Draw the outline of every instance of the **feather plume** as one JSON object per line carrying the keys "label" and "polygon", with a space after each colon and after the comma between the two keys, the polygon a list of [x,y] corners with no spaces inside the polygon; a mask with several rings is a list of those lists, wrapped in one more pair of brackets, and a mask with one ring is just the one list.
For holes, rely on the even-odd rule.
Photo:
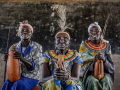
{"label": "feather plume", "polygon": [[59,18],[57,21],[58,24],[62,31],[66,31],[64,30],[68,28],[71,29],[73,28],[69,27],[70,24],[66,25],[66,7],[63,5],[53,5],[51,8],[54,10],[56,10],[57,15]]}

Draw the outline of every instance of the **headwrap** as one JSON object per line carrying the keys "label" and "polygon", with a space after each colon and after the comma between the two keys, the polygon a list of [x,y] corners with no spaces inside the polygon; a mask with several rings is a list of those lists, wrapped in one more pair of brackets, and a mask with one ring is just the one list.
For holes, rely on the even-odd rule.
{"label": "headwrap", "polygon": [[91,24],[90,24],[88,28],[88,33],[89,33],[91,28],[94,26],[98,27],[98,29],[101,33],[102,32],[101,27],[97,24],[99,23],[95,22]]}
{"label": "headwrap", "polygon": [[33,34],[33,28],[30,24],[26,23],[24,23],[20,22],[20,25],[19,30],[20,32],[20,28],[26,26],[28,26]]}
{"label": "headwrap", "polygon": [[[101,33],[102,32],[101,27],[97,24],[99,23],[95,22],[91,24],[90,24],[88,28],[88,33],[89,33],[91,28],[94,26],[98,27],[98,29]],[[103,38],[103,34],[102,36],[101,34],[100,39],[104,41],[103,42],[109,43],[110,42],[104,39]],[[89,41],[89,38],[88,39]]]}
{"label": "headwrap", "polygon": [[65,33],[68,37],[70,41],[70,35],[66,32],[62,31],[60,31],[55,35],[55,39],[56,39],[58,34],[63,33]]}

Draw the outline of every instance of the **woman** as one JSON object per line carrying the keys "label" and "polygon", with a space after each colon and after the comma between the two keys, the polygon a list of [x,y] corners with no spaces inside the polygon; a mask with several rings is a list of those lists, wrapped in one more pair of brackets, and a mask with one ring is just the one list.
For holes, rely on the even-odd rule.
{"label": "woman", "polygon": [[41,88],[43,89],[41,90],[62,90],[60,89],[69,90],[82,90],[81,82],[79,82],[79,78],[80,66],[81,62],[82,64],[82,59],[81,59],[79,54],[75,50],[71,50],[69,49],[70,41],[70,37],[68,33],[63,31],[61,31],[57,33],[55,37],[55,50],[50,50],[46,51],[43,55],[43,57],[41,61],[42,65],[42,75],[44,84],[43,84]]}
{"label": "woman", "polygon": [[[83,63],[81,67],[81,72],[80,76],[83,80],[85,86],[85,90],[109,90],[113,89],[111,88],[113,84],[114,80],[114,64],[111,57],[111,47],[109,42],[105,40],[102,41],[102,32],[101,27],[97,24],[99,23],[95,22],[91,24],[90,24],[88,28],[89,37],[88,40],[86,40],[81,43],[79,51],[83,60]],[[101,79],[97,79],[99,78],[94,77],[93,72],[94,74],[94,64],[98,59],[103,61],[104,69],[104,77]]]}
{"label": "woman", "polygon": [[[11,82],[9,79],[9,78],[6,80],[2,88],[2,90],[30,90],[35,87],[38,83],[40,79],[39,66],[40,68],[40,59],[42,56],[42,46],[39,44],[35,42],[31,41],[31,37],[33,33],[33,28],[30,24],[26,23],[21,23],[19,29],[19,36],[21,40],[17,43],[13,45],[17,48],[17,50],[14,54],[14,58],[20,60],[21,68],[21,75],[20,80],[14,81],[16,82]],[[4,60],[7,61],[9,55],[5,53]]]}

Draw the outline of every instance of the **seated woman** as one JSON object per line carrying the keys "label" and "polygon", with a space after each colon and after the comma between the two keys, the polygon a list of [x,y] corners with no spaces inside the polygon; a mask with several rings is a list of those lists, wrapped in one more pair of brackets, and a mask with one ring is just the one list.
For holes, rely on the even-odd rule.
{"label": "seated woman", "polygon": [[82,90],[82,84],[79,80],[80,66],[80,65],[82,62],[82,60],[79,54],[76,50],[71,50],[69,49],[70,41],[70,37],[68,33],[66,32],[61,31],[57,33],[55,37],[55,50],[50,50],[46,51],[43,55],[43,57],[41,61],[42,67],[42,76],[44,84],[43,84],[41,88],[43,89],[41,90],[64,90],[62,89],[67,90]]}
{"label": "seated woman", "polygon": [[[99,23],[95,22],[91,24],[90,24],[88,28],[89,37],[88,40],[86,40],[81,43],[79,51],[82,59],[83,59],[83,63],[82,63],[80,72],[80,77],[82,77],[84,83],[85,89],[86,90],[112,90],[112,86],[114,81],[114,64],[112,60],[111,53],[111,46],[109,42],[105,40],[102,41],[102,32],[101,27],[97,24]],[[101,74],[101,71],[98,69],[96,72],[95,70],[94,72],[94,67],[95,67],[94,63],[96,63],[98,59],[103,61],[103,63],[104,69],[102,71],[104,71],[103,78],[99,79],[101,78],[95,76],[94,73],[95,72],[96,74],[98,70]]]}
{"label": "seated woman", "polygon": [[[12,55],[14,55],[14,59],[18,59],[20,61],[21,71],[21,78],[18,80],[14,82],[12,81],[10,81],[9,77],[5,82],[1,90],[30,90],[36,86],[38,84],[40,77],[39,69],[40,65],[40,60],[42,56],[42,46],[39,44],[35,42],[31,41],[31,39],[33,32],[33,27],[25,21],[26,22],[21,22],[19,28],[19,33],[18,33],[21,40],[22,41],[18,41],[20,42],[14,44],[14,45],[17,49],[17,51]],[[4,61],[7,61],[8,64],[9,62],[8,58],[10,54],[5,53],[4,57]],[[14,70],[12,71],[11,69],[12,73]],[[15,71],[14,73],[16,73]],[[10,75],[12,76],[12,74]],[[14,77],[10,77],[12,78]]]}

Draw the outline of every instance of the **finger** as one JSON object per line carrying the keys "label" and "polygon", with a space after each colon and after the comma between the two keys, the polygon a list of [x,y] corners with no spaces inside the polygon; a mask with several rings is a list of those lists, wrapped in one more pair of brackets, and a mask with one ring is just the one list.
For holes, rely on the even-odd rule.
{"label": "finger", "polygon": [[60,76],[65,74],[59,73],[55,73],[56,76]]}
{"label": "finger", "polygon": [[4,56],[6,58],[9,56]]}
{"label": "finger", "polygon": [[8,53],[3,53],[6,55],[8,55]]}
{"label": "finger", "polygon": [[14,57],[12,58],[19,59],[20,59],[20,57]]}
{"label": "finger", "polygon": [[12,57],[15,58],[21,58],[19,57]]}
{"label": "finger", "polygon": [[8,54],[4,54],[4,57],[8,57]]}
{"label": "finger", "polygon": [[63,71],[56,71],[55,73],[61,74],[65,74],[67,72]]}
{"label": "finger", "polygon": [[61,68],[60,70],[56,70],[56,72],[65,72],[65,70]]}
{"label": "finger", "polygon": [[55,76],[66,76],[66,74],[58,73],[56,73]]}
{"label": "finger", "polygon": [[99,52],[98,55],[101,55],[103,53]]}
{"label": "finger", "polygon": [[15,51],[17,53],[21,53],[19,51]]}
{"label": "finger", "polygon": [[5,61],[7,61],[7,58],[2,59]]}
{"label": "finger", "polygon": [[100,52],[99,56],[103,56],[102,52],[101,54]]}
{"label": "finger", "polygon": [[56,76],[64,76],[66,74],[59,73],[55,73]]}
{"label": "finger", "polygon": [[12,54],[14,55],[19,55],[21,54],[16,52],[14,53]]}
{"label": "finger", "polygon": [[4,58],[4,60],[7,60],[7,58]]}
{"label": "finger", "polygon": [[21,56],[18,54],[13,54],[13,56]]}
{"label": "finger", "polygon": [[95,57],[94,60],[97,60],[98,58],[99,57]]}
{"label": "finger", "polygon": [[8,54],[4,54],[4,56],[8,56]]}
{"label": "finger", "polygon": [[13,53],[21,53],[17,51],[15,52]]}
{"label": "finger", "polygon": [[103,53],[102,55],[101,53],[100,57],[104,57]]}
{"label": "finger", "polygon": [[54,72],[59,71],[60,71],[60,68],[58,68],[54,70],[56,71]]}
{"label": "finger", "polygon": [[63,82],[64,78],[62,77],[56,77],[57,80],[62,80]]}
{"label": "finger", "polygon": [[20,55],[18,54],[14,55],[12,56],[20,57]]}
{"label": "finger", "polygon": [[8,57],[9,56],[5,56],[4,59],[7,59]]}
{"label": "finger", "polygon": [[68,80],[68,78],[64,77],[57,77],[58,80],[62,80],[63,81]]}
{"label": "finger", "polygon": [[21,57],[18,55],[13,55],[13,57]]}

